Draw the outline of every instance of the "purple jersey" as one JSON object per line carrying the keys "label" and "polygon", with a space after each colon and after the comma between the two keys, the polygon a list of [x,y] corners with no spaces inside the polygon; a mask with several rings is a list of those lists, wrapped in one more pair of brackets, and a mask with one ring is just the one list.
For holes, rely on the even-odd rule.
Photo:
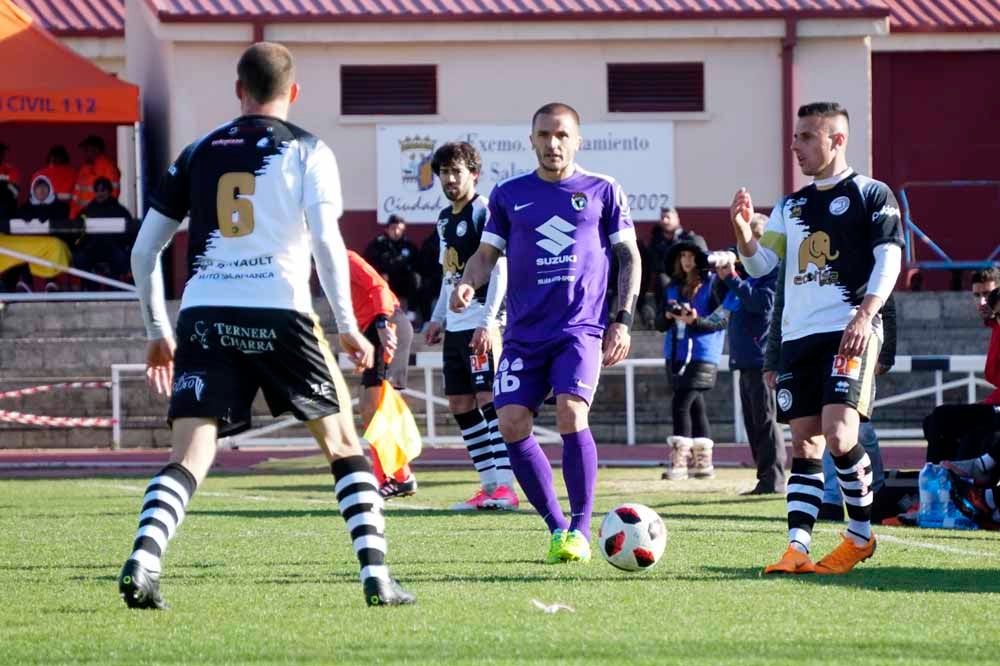
{"label": "purple jersey", "polygon": [[496,184],[489,201],[490,217],[482,236],[482,241],[505,251],[508,259],[507,325],[504,339],[521,342],[550,341],[561,333],[602,335],[607,322],[606,297],[611,245],[636,238],[626,197],[618,183],[609,176],[587,172],[577,166],[576,172],[568,178],[555,183],[544,181],[533,171]]}

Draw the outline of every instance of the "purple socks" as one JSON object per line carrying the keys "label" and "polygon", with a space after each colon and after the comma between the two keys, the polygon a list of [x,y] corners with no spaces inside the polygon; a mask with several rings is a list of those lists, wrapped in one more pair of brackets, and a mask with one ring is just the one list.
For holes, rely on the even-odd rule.
{"label": "purple socks", "polygon": [[568,494],[571,513],[570,529],[580,530],[589,541],[593,501],[598,466],[596,445],[591,430],[587,428],[575,433],[562,435],[564,445],[562,457],[564,479]]}
{"label": "purple socks", "polygon": [[557,529],[567,529],[568,525],[563,514],[554,490],[551,465],[533,435],[529,435],[526,439],[508,444],[508,456],[514,474],[526,497],[545,522],[551,532]]}
{"label": "purple socks", "polygon": [[527,498],[546,523],[550,531],[557,529],[578,529],[589,539],[595,486],[598,466],[596,444],[589,428],[575,433],[562,435],[564,445],[562,458],[564,479],[568,494],[571,512],[571,521],[567,524],[555,492],[551,465],[533,435],[523,440],[508,444],[508,452],[512,468],[519,483]]}

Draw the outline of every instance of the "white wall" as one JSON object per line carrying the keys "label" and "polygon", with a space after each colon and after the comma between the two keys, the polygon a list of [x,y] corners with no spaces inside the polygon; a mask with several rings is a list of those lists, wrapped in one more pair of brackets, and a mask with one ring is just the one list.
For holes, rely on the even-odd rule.
{"label": "white wall", "polygon": [[[782,137],[781,45],[773,26],[746,21],[747,39],[728,34],[714,38],[652,35],[645,39],[595,39],[601,32],[591,23],[582,33],[588,39],[520,41],[477,42],[412,40],[406,43],[368,43],[360,41],[325,43],[287,41],[296,58],[302,95],[290,118],[330,143],[341,162],[347,210],[372,210],[376,202],[375,124],[393,122],[393,117],[340,117],[339,65],[345,64],[437,64],[440,112],[434,117],[411,116],[395,118],[398,122],[491,123],[524,123],[526,135],[531,114],[541,104],[558,99],[574,105],[582,115],[584,133],[588,121],[669,119],[675,121],[677,200],[682,207],[727,207],[736,187],[750,186],[757,200],[769,204],[782,194],[782,165],[790,137]],[[175,156],[188,142],[240,112],[233,91],[236,62],[247,41],[202,42],[178,40],[158,53],[169,59],[168,70],[179,74],[169,77],[169,153]],[[845,104],[852,112],[851,164],[870,173],[870,53],[867,37],[851,33],[833,38],[800,38],[796,53],[798,102],[833,98]],[[607,110],[606,66],[607,62],[700,61],[705,63],[705,112],[692,114],[609,114]],[[306,25],[283,25],[276,32],[288,37],[298,31],[322,34]],[[160,27],[161,35],[180,35],[178,26]],[[485,33],[477,28],[469,33],[482,40]]]}

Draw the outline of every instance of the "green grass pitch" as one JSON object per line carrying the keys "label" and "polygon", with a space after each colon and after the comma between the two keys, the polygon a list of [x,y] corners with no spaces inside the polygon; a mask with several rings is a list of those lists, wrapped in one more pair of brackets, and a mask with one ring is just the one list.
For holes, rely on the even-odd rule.
{"label": "green grass pitch", "polygon": [[[0,664],[282,664],[579,664],[991,664],[1000,649],[1000,533],[879,528],[881,543],[874,558],[843,578],[761,578],[759,568],[779,556],[785,545],[784,501],[779,498],[740,498],[734,493],[752,482],[748,470],[724,470],[717,480],[668,485],[654,469],[600,470],[593,533],[604,511],[625,500],[646,503],[661,514],[670,534],[665,556],[655,568],[643,574],[621,573],[596,556],[590,565],[543,566],[548,536],[534,513],[456,515],[446,508],[474,491],[472,470],[421,472],[419,494],[388,505],[389,558],[394,574],[419,597],[414,607],[375,609],[365,607],[357,577],[357,566],[336,508],[330,475],[307,473],[210,477],[198,493],[167,555],[162,588],[171,612],[128,611],[117,596],[115,577],[130,549],[145,478],[90,478],[55,480],[0,480]],[[837,543],[836,526],[820,523],[814,537],[814,551],[821,556]],[[575,612],[542,613],[531,601],[571,606]]]}

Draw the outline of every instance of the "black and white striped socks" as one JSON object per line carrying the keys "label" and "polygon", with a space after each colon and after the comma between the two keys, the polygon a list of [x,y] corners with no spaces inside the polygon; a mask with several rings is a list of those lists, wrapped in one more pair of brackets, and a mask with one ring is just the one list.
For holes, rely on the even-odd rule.
{"label": "black and white striped socks", "polygon": [[792,462],[791,473],[787,483],[787,515],[790,545],[804,553],[808,553],[811,541],[812,531],[821,507],[824,478],[821,459],[794,458]]}
{"label": "black and white striped socks", "polygon": [[161,573],[161,561],[169,542],[186,515],[186,508],[197,486],[196,478],[180,463],[170,463],[159,472],[150,482],[145,493],[139,521],[139,527],[129,559],[136,561],[150,572]]}
{"label": "black and white striped socks", "polygon": [[871,460],[860,444],[857,444],[843,456],[832,456],[837,469],[838,480],[845,500],[849,520],[847,534],[859,547],[867,544],[871,537],[871,511],[874,495],[872,491],[873,476]]}
{"label": "black and white striped socks", "polygon": [[389,582],[389,573],[385,561],[387,545],[384,535],[385,523],[383,512],[383,501],[378,492],[378,485],[365,456],[353,456],[336,460],[330,466],[336,482],[335,490],[340,512],[346,522],[348,531],[361,568],[360,577],[362,582],[371,577]]}
{"label": "black and white striped socks", "polygon": [[[499,484],[497,477],[491,435],[487,421],[480,410],[476,408],[467,412],[453,415],[461,431],[463,440],[471,459],[480,479],[480,484],[487,493],[491,494]],[[506,457],[506,447],[504,451]]]}
{"label": "black and white striped socks", "polygon": [[514,485],[514,477],[508,455],[507,446],[500,433],[498,415],[492,402],[482,406],[481,410],[489,428],[491,447],[498,485],[504,485],[513,489]]}

